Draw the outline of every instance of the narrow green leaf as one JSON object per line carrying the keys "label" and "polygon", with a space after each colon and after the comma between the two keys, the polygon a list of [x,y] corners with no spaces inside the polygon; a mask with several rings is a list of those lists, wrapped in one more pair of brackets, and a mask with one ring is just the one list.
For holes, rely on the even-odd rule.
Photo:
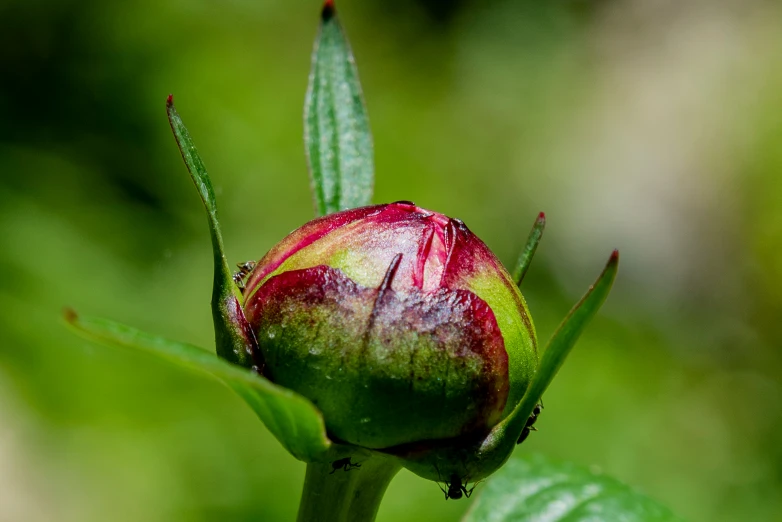
{"label": "narrow green leaf", "polygon": [[241,396],[283,446],[297,459],[308,462],[329,461],[339,448],[328,439],[322,415],[310,401],[292,391],[277,385],[251,371],[223,360],[207,351],[192,345],[164,339],[109,320],[77,316],[73,311],[66,311],[66,321],[76,333],[90,340],[109,346],[141,350],[184,367],[211,373]]}
{"label": "narrow green leaf", "polygon": [[241,308],[242,296],[233,279],[224,251],[223,241],[217,216],[217,210],[214,192],[208,173],[183,122],[174,106],[173,96],[169,95],[166,106],[169,122],[183,159],[207,212],[214,258],[214,269],[212,307],[217,354],[227,360],[246,367],[255,366],[262,367],[262,363],[252,329],[248,325]]}
{"label": "narrow green leaf", "polygon": [[544,212],[540,212],[530,232],[525,246],[520,255],[513,273],[513,278],[517,285],[520,286],[528,270],[543,234],[546,221]]}
{"label": "narrow green leaf", "polygon": [[461,522],[499,522],[544,520],[548,522],[584,522],[607,521],[638,522],[682,522],[669,509],[619,481],[583,467],[572,464],[555,462],[540,456],[512,458],[479,489],[478,497],[464,517]]}
{"label": "narrow green leaf", "polygon": [[520,434],[535,405],[539,402],[543,393],[551,382],[579,337],[585,328],[603,304],[609,293],[617,272],[619,257],[619,252],[615,249],[601,274],[587,292],[568,314],[550,340],[531,383],[524,396],[507,420],[508,424],[507,432]]}
{"label": "narrow green leaf", "polygon": [[323,7],[319,32],[315,42],[304,113],[305,129],[305,146],[310,172],[311,184],[317,215],[320,216],[347,209],[371,204],[374,179],[373,150],[371,133],[354,58],[344,32],[338,20],[333,1],[327,0]]}

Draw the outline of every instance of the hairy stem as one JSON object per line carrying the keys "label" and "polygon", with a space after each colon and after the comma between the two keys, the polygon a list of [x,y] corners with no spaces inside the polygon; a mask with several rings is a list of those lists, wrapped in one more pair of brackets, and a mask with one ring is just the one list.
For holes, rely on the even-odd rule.
{"label": "hairy stem", "polygon": [[353,461],[346,459],[332,463],[308,463],[298,516],[298,522],[310,522],[326,520],[337,522],[374,522],[382,498],[389,483],[400,469],[400,465],[395,460],[374,453],[369,459]]}

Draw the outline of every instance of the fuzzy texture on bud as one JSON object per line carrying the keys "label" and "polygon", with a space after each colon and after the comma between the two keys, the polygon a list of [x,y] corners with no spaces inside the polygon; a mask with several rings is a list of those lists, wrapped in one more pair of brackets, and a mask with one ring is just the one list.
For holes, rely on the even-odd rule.
{"label": "fuzzy texture on bud", "polygon": [[412,442],[444,439],[486,432],[509,413],[524,394],[538,362],[534,329],[523,297],[498,259],[461,221],[419,208],[408,201],[342,211],[314,220],[289,235],[261,259],[247,281],[245,292],[245,314],[257,338],[266,376],[274,382],[291,389],[310,399],[323,413],[329,434],[335,439],[369,448],[380,449]]}

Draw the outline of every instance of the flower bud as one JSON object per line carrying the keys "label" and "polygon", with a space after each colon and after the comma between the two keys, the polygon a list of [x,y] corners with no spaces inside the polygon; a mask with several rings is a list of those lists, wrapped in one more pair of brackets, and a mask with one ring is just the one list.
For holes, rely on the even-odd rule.
{"label": "flower bud", "polygon": [[437,440],[486,433],[513,410],[527,388],[538,362],[535,331],[522,295],[498,259],[461,221],[419,208],[408,201],[349,210],[317,218],[290,234],[259,261],[247,281],[244,292],[244,313],[257,339],[265,377],[308,398],[322,411],[331,438],[367,448],[380,449],[413,442]]}

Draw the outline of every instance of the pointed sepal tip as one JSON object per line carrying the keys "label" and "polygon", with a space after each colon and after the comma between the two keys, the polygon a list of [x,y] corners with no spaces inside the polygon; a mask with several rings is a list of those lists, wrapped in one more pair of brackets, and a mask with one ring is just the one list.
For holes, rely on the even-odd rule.
{"label": "pointed sepal tip", "polygon": [[322,10],[321,14],[321,18],[324,22],[329,20],[334,17],[336,13],[336,9],[333,0],[325,0]]}
{"label": "pointed sepal tip", "polygon": [[70,324],[74,324],[78,319],[78,313],[74,309],[69,307],[65,307],[62,312],[63,318],[66,322]]}

